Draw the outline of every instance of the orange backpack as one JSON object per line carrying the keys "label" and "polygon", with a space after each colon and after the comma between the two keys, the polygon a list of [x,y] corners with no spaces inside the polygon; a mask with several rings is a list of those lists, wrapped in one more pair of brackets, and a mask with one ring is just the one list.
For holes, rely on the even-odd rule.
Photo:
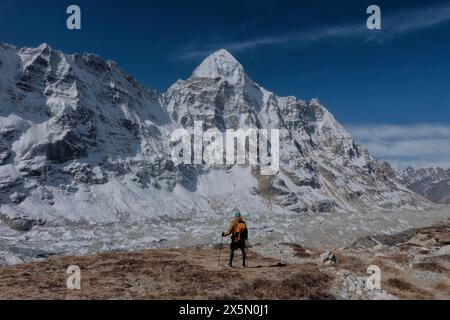
{"label": "orange backpack", "polygon": [[236,227],[235,230],[235,240],[238,241],[243,240],[247,240],[248,238],[248,232],[246,224],[244,221],[239,221],[241,222],[238,222]]}

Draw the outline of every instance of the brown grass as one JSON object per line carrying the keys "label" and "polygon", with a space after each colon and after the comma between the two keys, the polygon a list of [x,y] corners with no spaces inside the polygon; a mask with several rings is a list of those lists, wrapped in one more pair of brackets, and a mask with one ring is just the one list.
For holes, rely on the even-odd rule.
{"label": "brown grass", "polygon": [[305,248],[302,246],[297,244],[285,243],[280,243],[283,245],[287,245],[291,247],[294,251],[294,256],[300,258],[305,258],[310,257],[310,254],[307,253]]}
{"label": "brown grass", "polygon": [[383,288],[397,296],[404,299],[433,299],[433,294],[423,289],[419,288],[411,283],[404,279],[398,278],[390,278],[386,281],[383,281]]}
{"label": "brown grass", "polygon": [[[150,250],[133,253],[108,253],[94,256],[76,257],[55,257],[47,261],[16,266],[3,267],[0,274],[0,299],[206,299],[232,298],[239,299],[300,299],[329,298],[327,290],[331,277],[317,270],[316,266],[293,266],[277,267],[277,261],[251,253],[250,267],[246,269],[230,269],[217,265],[217,250],[213,248],[206,249]],[[67,267],[75,264],[81,267],[82,290],[70,290],[66,289]]]}
{"label": "brown grass", "polygon": [[432,261],[434,262],[422,262],[414,264],[414,268],[424,271],[429,271],[439,273],[444,273],[448,271],[447,269],[436,262]]}
{"label": "brown grass", "polygon": [[409,263],[410,259],[406,254],[398,253],[393,253],[386,256],[385,259],[390,260],[396,263],[402,264]]}
{"label": "brown grass", "polygon": [[450,292],[450,284],[447,282],[441,282],[439,283],[434,287],[438,290],[444,292]]}
{"label": "brown grass", "polygon": [[367,267],[369,266],[368,264],[364,262],[359,258],[355,256],[346,255],[338,253],[335,253],[338,263],[338,267],[345,270],[361,275],[366,274]]}
{"label": "brown grass", "polygon": [[328,291],[332,278],[328,275],[317,271],[306,271],[301,273],[297,273],[290,275],[286,278],[281,280],[270,280],[256,279],[250,283],[246,283],[239,287],[235,294],[240,294],[251,299],[277,299],[281,300],[298,299],[333,299],[334,297],[329,294]]}

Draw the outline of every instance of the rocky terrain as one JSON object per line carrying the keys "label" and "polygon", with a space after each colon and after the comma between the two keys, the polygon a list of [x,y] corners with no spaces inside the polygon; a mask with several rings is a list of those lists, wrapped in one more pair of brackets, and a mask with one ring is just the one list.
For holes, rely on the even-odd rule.
{"label": "rocky terrain", "polygon": [[[362,237],[345,247],[317,247],[307,248],[293,244],[255,244],[248,251],[248,268],[237,267],[232,269],[225,267],[228,246],[224,244],[220,262],[218,258],[221,245],[203,246],[180,249],[158,249],[133,252],[112,252],[80,257],[52,257],[43,261],[11,266],[0,267],[0,299],[450,299],[450,220],[428,227],[410,229],[394,235],[377,235]],[[71,264],[81,267],[81,290],[68,290],[65,282],[69,276],[66,271]],[[366,269],[371,265],[377,265],[381,272],[381,289],[368,289],[365,284],[369,276]],[[236,255],[235,266],[240,265],[240,256]]]}
{"label": "rocky terrain", "polygon": [[411,167],[410,167],[399,173],[399,180],[403,182],[411,190],[436,203],[450,203],[450,169],[446,170],[438,167],[422,168],[416,170]]}

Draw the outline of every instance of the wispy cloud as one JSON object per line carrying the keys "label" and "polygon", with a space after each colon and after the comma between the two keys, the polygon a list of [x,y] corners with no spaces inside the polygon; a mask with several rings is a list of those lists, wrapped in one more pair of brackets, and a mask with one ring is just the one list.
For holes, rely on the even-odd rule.
{"label": "wispy cloud", "polygon": [[408,166],[419,167],[438,166],[446,168],[450,168],[450,125],[418,124],[413,125],[349,125],[345,127],[353,134],[355,139],[367,148],[372,155],[381,160],[388,161],[396,167],[401,168]]}
{"label": "wispy cloud", "polygon": [[430,28],[450,22],[450,4],[440,4],[418,9],[411,9],[400,12],[389,14],[382,10],[382,30],[371,31],[366,28],[364,19],[359,23],[340,25],[323,26],[308,30],[305,30],[272,36],[266,36],[234,42],[228,42],[211,44],[207,46],[197,46],[192,44],[181,50],[176,59],[187,60],[206,56],[216,49],[225,48],[233,52],[239,52],[258,48],[263,46],[287,44],[297,44],[306,45],[316,42],[332,39],[347,39],[358,38],[368,41],[373,41],[381,43],[387,40],[398,37],[404,34],[418,30]]}

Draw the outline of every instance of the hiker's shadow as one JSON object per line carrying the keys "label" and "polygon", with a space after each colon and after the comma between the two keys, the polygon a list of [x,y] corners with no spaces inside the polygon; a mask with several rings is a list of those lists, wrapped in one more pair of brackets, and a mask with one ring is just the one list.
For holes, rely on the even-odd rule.
{"label": "hiker's shadow", "polygon": [[252,266],[248,266],[247,269],[251,269],[256,268],[254,269],[261,268],[277,268],[286,267],[287,265],[287,264],[279,262],[279,263],[272,265],[262,265]]}

